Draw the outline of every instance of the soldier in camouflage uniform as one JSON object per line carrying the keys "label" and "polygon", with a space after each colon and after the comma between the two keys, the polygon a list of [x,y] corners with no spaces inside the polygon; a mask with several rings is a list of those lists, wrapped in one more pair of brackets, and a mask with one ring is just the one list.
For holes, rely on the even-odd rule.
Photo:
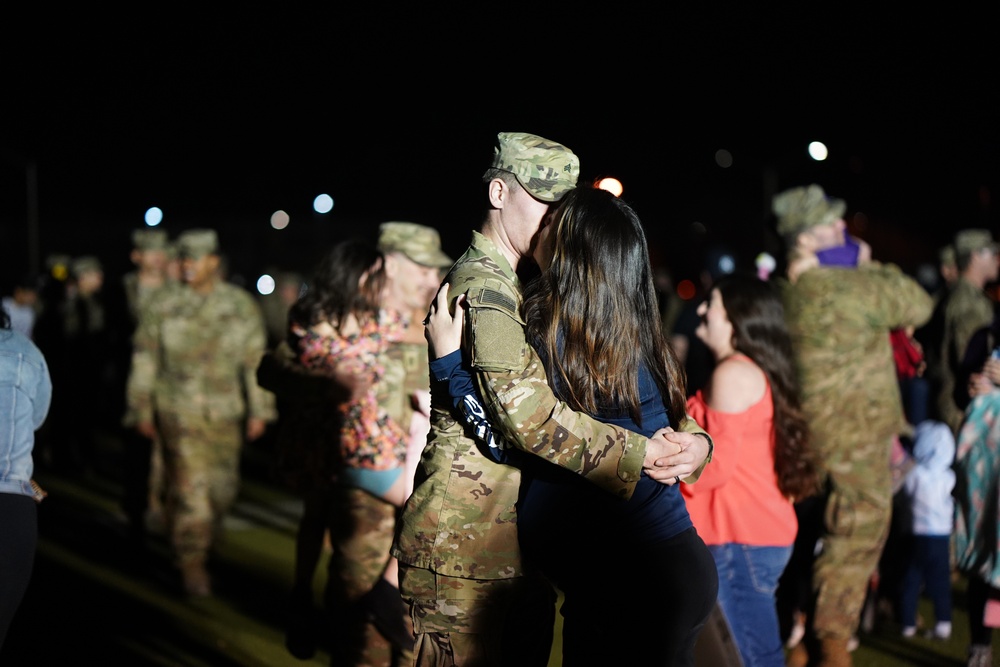
{"label": "soldier in camouflage uniform", "polygon": [[932,299],[919,283],[895,266],[865,259],[871,250],[863,243],[860,262],[854,268],[821,265],[818,253],[845,245],[844,201],[828,198],[818,184],[783,191],[772,201],[779,232],[789,248],[788,278],[782,282],[784,306],[802,389],[802,404],[821,463],[827,491],[822,549],[813,566],[813,609],[809,615],[811,626],[804,641],[793,649],[788,665],[805,665],[808,659],[825,666],[852,664],[847,644],[857,628],[870,577],[874,574],[890,527],[892,492],[890,461],[893,438],[906,426],[889,337],[890,329],[921,325],[931,316]]}
{"label": "soldier in camouflage uniform", "polygon": [[[450,285],[449,302],[466,293],[469,355],[490,423],[513,445],[577,473],[615,495],[629,498],[644,467],[655,480],[695,479],[710,454],[710,440],[687,433],[658,433],[651,439],[599,421],[557,402],[546,382],[545,369],[526,339],[520,314],[521,283],[517,273],[528,262],[542,221],[550,205],[575,186],[579,173],[579,158],[564,146],[533,134],[500,132],[492,163],[484,177],[490,205],[480,232],[473,232],[472,244],[445,278]],[[517,540],[516,509],[520,480],[520,470],[486,458],[452,412],[449,397],[432,395],[431,431],[416,474],[414,490],[399,520],[392,552],[400,561],[400,590],[409,604],[417,638],[416,665],[546,665],[550,654],[554,615],[554,594],[550,586],[523,566]],[[685,428],[701,431],[690,419]]]}
{"label": "soldier in camouflage uniform", "polygon": [[[943,305],[943,316],[941,346],[937,362],[940,385],[936,399],[941,419],[947,423],[957,437],[964,413],[955,397],[955,391],[966,392],[966,387],[956,387],[956,377],[970,338],[975,331],[990,324],[993,319],[994,303],[984,290],[986,283],[997,280],[1000,269],[998,262],[998,246],[987,229],[970,229],[958,232],[954,240],[955,256],[959,277]],[[962,399],[961,404],[967,403],[967,399]]]}
{"label": "soldier in camouflage uniform", "polygon": [[[133,353],[132,338],[141,318],[141,314],[153,301],[153,294],[170,285],[166,273],[168,236],[164,230],[146,228],[133,231],[130,258],[136,268],[122,277],[116,304],[116,326],[123,330],[115,352],[119,359],[121,398],[125,401],[125,387]],[[124,433],[123,472],[123,507],[129,524],[130,536],[138,546],[142,546],[148,524],[158,528],[162,526],[163,497],[165,488],[161,444],[158,437],[151,440],[135,431],[135,416],[126,410],[123,419]]]}
{"label": "soldier in camouflage uniform", "polygon": [[168,486],[166,511],[172,544],[188,595],[205,596],[212,594],[205,560],[222,531],[222,523],[238,494],[240,457],[243,444],[263,435],[267,422],[275,418],[274,396],[257,385],[255,372],[265,348],[265,332],[259,306],[248,292],[218,278],[218,238],[213,230],[189,230],[177,239],[183,259],[183,285],[164,294],[143,313],[135,335],[132,366],[127,388],[128,409],[133,412],[138,432],[149,438],[161,435]]}

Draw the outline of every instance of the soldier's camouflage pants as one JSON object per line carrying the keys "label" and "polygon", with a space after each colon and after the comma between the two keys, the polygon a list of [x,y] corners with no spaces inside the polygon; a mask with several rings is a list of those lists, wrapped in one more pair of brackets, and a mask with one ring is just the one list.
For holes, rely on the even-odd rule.
{"label": "soldier's camouflage pants", "polygon": [[167,519],[175,555],[179,562],[204,561],[222,529],[222,522],[232,507],[238,492],[240,456],[243,439],[243,423],[235,420],[218,421],[160,413],[157,418],[162,438],[167,488]]}
{"label": "soldier's camouflage pants", "polygon": [[409,567],[400,563],[401,588],[406,591],[416,637],[416,664],[420,667],[503,667],[510,664],[528,667],[543,667],[547,665],[552,645],[556,595],[554,589],[540,577],[528,576],[497,580],[482,580],[445,576],[420,568]]}
{"label": "soldier's camouflage pants", "polygon": [[388,667],[393,664],[408,664],[412,656],[407,652],[394,655],[391,645],[378,631],[359,607],[359,601],[380,579],[390,558],[389,552],[394,533],[397,508],[387,501],[358,488],[337,484],[331,494],[331,540],[332,552],[329,563],[326,603],[334,618],[337,663],[357,667]]}
{"label": "soldier's camouflage pants", "polygon": [[825,510],[825,529],[822,539],[822,548],[813,567],[813,588],[816,595],[813,624],[817,638],[848,640],[857,628],[871,577],[875,572],[889,533],[892,501],[891,479],[888,462],[883,472],[875,461],[859,461],[849,470],[841,470],[830,474],[830,491]]}

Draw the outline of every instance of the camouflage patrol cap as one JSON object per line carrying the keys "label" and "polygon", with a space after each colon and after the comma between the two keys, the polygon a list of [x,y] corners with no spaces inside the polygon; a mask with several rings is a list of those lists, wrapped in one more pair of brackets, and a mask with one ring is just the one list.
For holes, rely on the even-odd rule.
{"label": "camouflage patrol cap", "polygon": [[166,232],[162,230],[144,228],[134,230],[131,237],[133,246],[136,249],[145,251],[148,250],[165,250],[168,242],[168,238]]}
{"label": "camouflage patrol cap", "polygon": [[218,240],[216,230],[208,229],[193,229],[181,233],[177,238],[177,242],[179,253],[182,257],[198,258],[211,254],[217,254],[218,250]]}
{"label": "camouflage patrol cap", "polygon": [[955,251],[957,256],[967,256],[973,252],[984,249],[998,250],[998,245],[994,240],[992,235],[987,229],[966,229],[958,232],[955,237],[954,242]]}
{"label": "camouflage patrol cap", "polygon": [[565,193],[575,188],[580,171],[579,158],[566,146],[532,134],[511,132],[500,132],[497,136],[497,142],[491,167],[511,172],[528,192],[541,201],[552,202],[560,200]]}
{"label": "camouflage patrol cap", "polygon": [[377,247],[382,253],[400,252],[415,263],[428,267],[449,268],[455,262],[442,251],[439,233],[436,229],[415,223],[392,221],[381,223]]}
{"label": "camouflage patrol cap", "polygon": [[93,256],[88,255],[78,257],[73,259],[70,264],[70,271],[74,277],[78,277],[85,273],[94,271],[99,272],[103,271],[102,265],[98,258]]}
{"label": "camouflage patrol cap", "polygon": [[775,196],[772,201],[772,211],[777,217],[777,232],[782,236],[792,236],[816,226],[832,224],[843,217],[846,207],[845,200],[827,197],[822,188],[815,183],[805,187],[798,187],[783,191]]}

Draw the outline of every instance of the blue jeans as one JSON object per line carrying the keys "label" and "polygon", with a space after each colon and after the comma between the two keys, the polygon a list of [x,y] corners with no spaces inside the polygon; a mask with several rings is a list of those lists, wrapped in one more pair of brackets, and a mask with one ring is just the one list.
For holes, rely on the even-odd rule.
{"label": "blue jeans", "polygon": [[728,621],[746,667],[785,667],[785,657],[779,629],[775,596],[778,582],[791,556],[792,547],[761,547],[731,543],[720,545],[710,545],[709,549],[715,560],[719,575],[718,601]]}

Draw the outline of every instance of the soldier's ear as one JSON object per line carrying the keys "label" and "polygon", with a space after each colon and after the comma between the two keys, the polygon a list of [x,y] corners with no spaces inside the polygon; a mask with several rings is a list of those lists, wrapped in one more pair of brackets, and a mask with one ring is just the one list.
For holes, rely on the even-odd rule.
{"label": "soldier's ear", "polygon": [[499,178],[493,178],[488,184],[488,196],[492,207],[499,209],[503,208],[507,199],[510,194],[510,190],[505,182]]}

